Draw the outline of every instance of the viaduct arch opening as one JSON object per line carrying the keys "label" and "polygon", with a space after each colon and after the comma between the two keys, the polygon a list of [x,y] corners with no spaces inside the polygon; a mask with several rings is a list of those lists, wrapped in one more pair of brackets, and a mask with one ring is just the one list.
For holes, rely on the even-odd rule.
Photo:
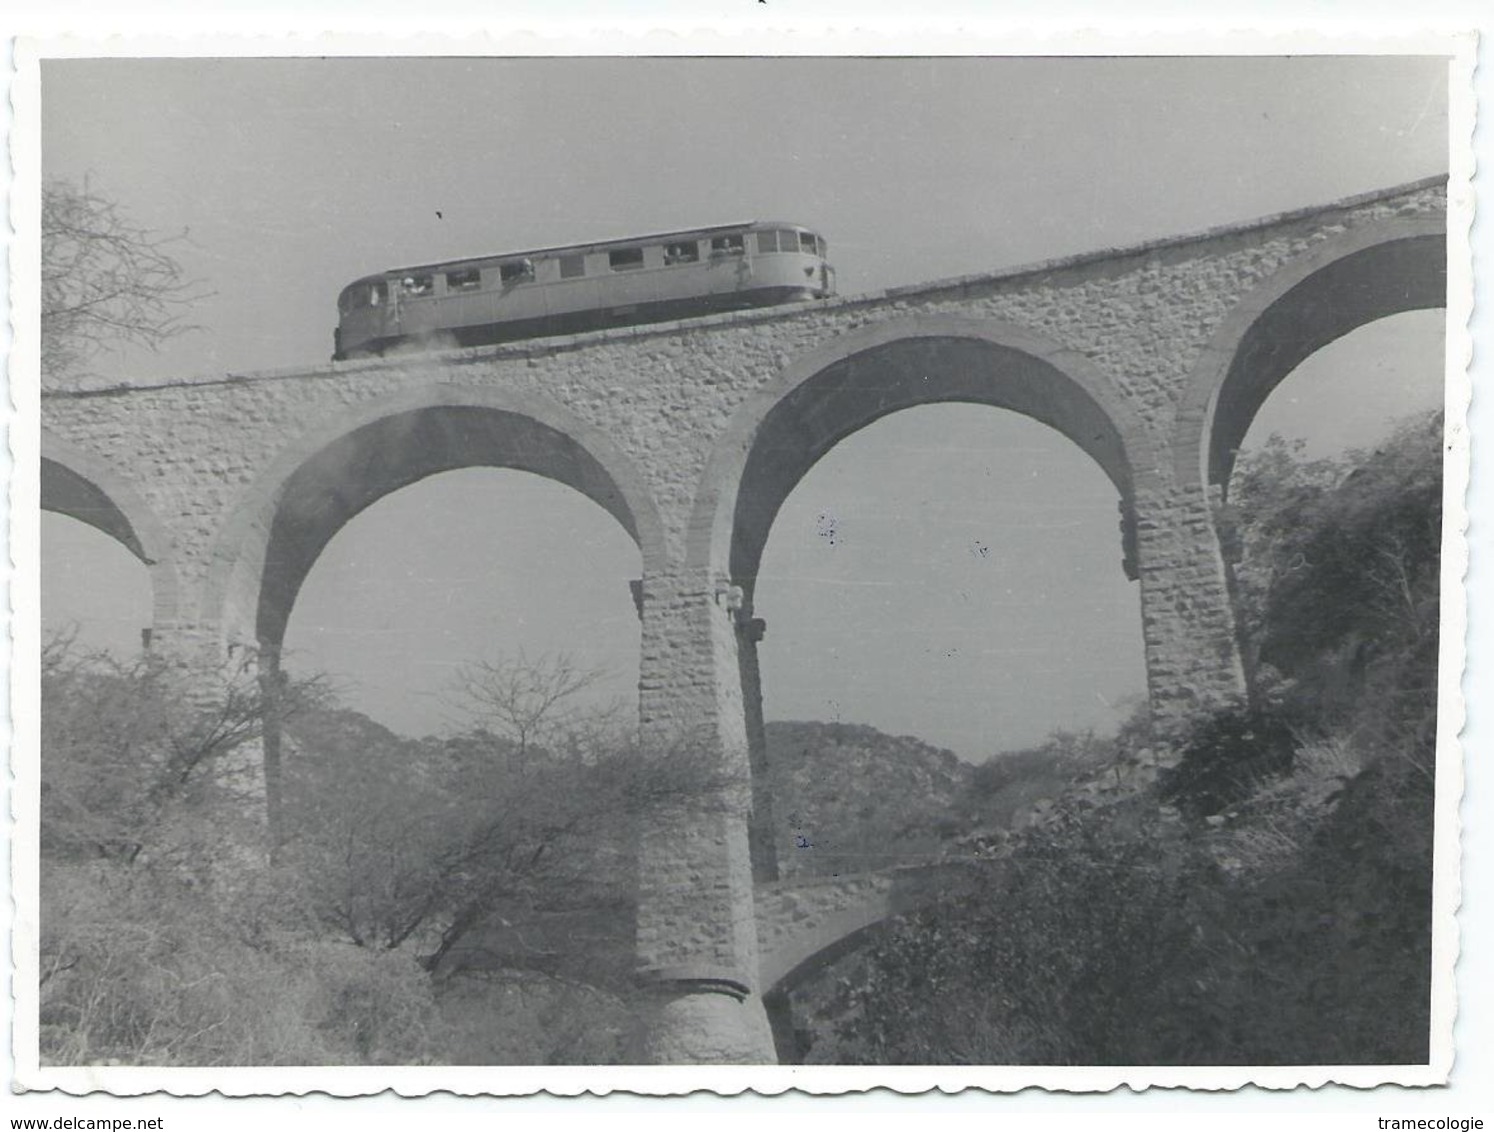
{"label": "viaduct arch opening", "polygon": [[[1017,328],[965,320],[932,318],[901,321],[852,334],[803,360],[740,412],[723,449],[734,457],[734,466],[715,468],[716,509],[709,547],[715,570],[741,589],[742,607],[738,614],[738,672],[719,677],[740,679],[753,786],[750,838],[754,874],[761,883],[778,879],[776,803],[770,792],[758,644],[763,629],[753,615],[753,599],[769,534],[784,502],[814,465],[846,438],[895,413],[925,406],[957,403],[1008,410],[1056,430],[1092,459],[1109,480],[1119,500],[1121,558],[1128,577],[1136,578],[1134,500],[1138,485],[1152,486],[1156,465],[1139,422],[1115,398],[1105,378],[1084,359]],[[787,986],[767,989],[764,1004],[781,1049],[787,1050],[792,1026]],[[706,527],[698,511],[696,531]]]}
{"label": "viaduct arch opening", "polygon": [[1446,234],[1440,217],[1373,229],[1337,240],[1286,269],[1246,299],[1221,328],[1195,376],[1188,399],[1179,413],[1179,430],[1175,442],[1178,479],[1184,484],[1199,481],[1224,495],[1241,444],[1265,401],[1281,382],[1316,351],[1360,327],[1403,312],[1443,308],[1446,294]]}
{"label": "viaduct arch opening", "polygon": [[1301,443],[1307,458],[1338,458],[1354,450],[1370,452],[1403,420],[1442,409],[1445,399],[1445,316],[1442,308],[1406,311],[1363,324],[1316,351],[1290,372],[1263,402],[1243,440],[1223,495],[1234,502],[1243,459],[1277,436],[1290,443]]}
{"label": "viaduct arch opening", "polygon": [[[723,448],[733,462],[712,468],[715,512],[711,519],[697,510],[695,532],[711,534],[709,546],[694,545],[693,552],[714,562],[715,573],[728,576],[743,594],[738,617],[737,673],[721,673],[722,682],[740,678],[753,780],[752,842],[755,874],[761,882],[775,878],[773,801],[767,784],[766,744],[757,645],[762,629],[753,616],[753,596],[768,534],[786,498],[815,463],[845,438],[892,413],[925,405],[960,402],[1014,411],[1060,432],[1094,460],[1116,488],[1122,515],[1129,518],[1138,482],[1150,484],[1156,467],[1141,427],[1086,361],[1020,329],[973,321],[934,318],[893,323],[850,335],[807,357],[740,411]],[[1126,521],[1122,558],[1134,578],[1133,541]]]}
{"label": "viaduct arch opening", "polygon": [[273,651],[281,645],[290,612],[312,566],[335,534],[351,519],[385,496],[432,476],[465,468],[510,469],[534,474],[580,492],[614,517],[641,552],[645,571],[657,565],[664,550],[660,520],[643,479],[603,434],[543,397],[443,384],[425,387],[347,409],[332,420],[292,441],[246,494],[246,502],[226,522],[213,551],[203,610],[206,622],[217,627],[225,646],[253,645]]}
{"label": "viaduct arch opening", "polygon": [[464,729],[476,718],[461,690],[461,674],[476,664],[520,665],[548,669],[565,658],[589,679],[565,704],[566,709],[621,707],[638,696],[641,627],[632,590],[641,574],[640,553],[631,535],[594,501],[571,488],[529,472],[492,467],[466,467],[436,474],[384,496],[342,526],[318,556],[297,595],[282,645],[281,664],[291,674],[324,673],[339,689],[339,701],[401,734],[423,736]]}
{"label": "viaduct arch opening", "polygon": [[40,471],[40,510],[72,519],[106,536],[144,568],[149,591],[147,613],[133,629],[141,634],[131,644],[147,648],[155,631],[174,627],[178,617],[178,588],[175,568],[164,526],[134,489],[103,462],[43,432]]}
{"label": "viaduct arch opening", "polygon": [[[1197,484],[1207,498],[1220,504],[1228,501],[1231,475],[1247,434],[1273,392],[1313,355],[1354,332],[1395,316],[1444,308],[1446,299],[1446,242],[1444,218],[1428,217],[1374,225],[1336,237],[1283,269],[1245,298],[1225,321],[1202,356],[1178,416],[1174,442],[1175,474],[1182,486]],[[1227,588],[1233,605],[1236,637],[1248,694],[1255,696],[1258,666],[1238,616],[1238,588],[1230,549],[1220,547]]]}
{"label": "viaduct arch opening", "polygon": [[[1042,741],[1054,729],[1108,728],[1116,714],[1104,706],[1145,688],[1140,602],[1123,566],[1118,492],[1101,468],[1062,434],[1025,416],[974,403],[939,403],[898,410],[841,441],[806,473],[786,499],[771,529],[754,588],[754,606],[769,628],[759,647],[773,719],[845,720],[978,758]],[[777,748],[789,737],[768,727]]]}
{"label": "viaduct arch opening", "polygon": [[43,650],[64,646],[70,656],[87,656],[104,653],[125,664],[151,649],[155,641],[151,571],[122,544],[94,527],[61,512],[43,511],[40,517],[40,603]]}
{"label": "viaduct arch opening", "polygon": [[135,525],[120,506],[99,486],[64,463],[44,456],[41,461],[40,489],[42,510],[66,515],[90,526],[119,543],[144,565],[153,565],[154,561],[146,551]]}
{"label": "viaduct arch opening", "polygon": [[768,532],[783,502],[807,471],[840,441],[872,423],[901,409],[946,402],[966,402],[1014,411],[1058,430],[1094,459],[1113,482],[1124,504],[1133,497],[1135,460],[1131,449],[1141,442],[1141,432],[1106,391],[1098,374],[1079,380],[1069,370],[1080,360],[1018,332],[906,333],[862,349],[850,349],[776,392],[772,405],[753,423],[746,456],[734,487],[725,567],[736,584],[750,587],[757,573]]}
{"label": "viaduct arch opening", "polygon": [[[604,438],[541,399],[502,396],[483,391],[437,386],[364,406],[293,443],[261,479],[248,504],[228,522],[217,551],[207,603],[230,652],[239,644],[257,646],[261,678],[269,691],[281,686],[280,656],[289,619],[304,582],[327,544],[349,521],[383,497],[435,475],[464,468],[496,468],[530,472],[580,492],[608,512],[640,548],[646,569],[660,552],[659,521],[640,479]],[[280,826],[280,738],[277,727],[266,724],[263,745],[267,811],[272,832]]]}
{"label": "viaduct arch opening", "polygon": [[636,543],[643,543],[634,507],[616,478],[588,449],[561,429],[519,413],[487,407],[444,405],[393,413],[353,429],[327,443],[296,467],[277,490],[277,502],[264,544],[263,566],[254,614],[254,631],[261,648],[277,649],[283,639],[290,612],[310,569],[330,540],[351,519],[378,500],[409,485],[441,473],[469,467],[505,468],[534,473],[579,491],[612,515]]}

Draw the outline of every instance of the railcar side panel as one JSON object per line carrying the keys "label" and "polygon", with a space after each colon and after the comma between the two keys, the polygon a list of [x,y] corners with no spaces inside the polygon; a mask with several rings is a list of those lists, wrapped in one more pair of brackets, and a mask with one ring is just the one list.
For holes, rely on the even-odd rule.
{"label": "railcar side panel", "polygon": [[823,238],[792,225],[760,224],[730,226],[403,269],[356,281],[341,294],[334,360],[383,351],[410,342],[474,345],[696,316],[720,311],[822,298],[834,293],[834,273],[826,261]]}

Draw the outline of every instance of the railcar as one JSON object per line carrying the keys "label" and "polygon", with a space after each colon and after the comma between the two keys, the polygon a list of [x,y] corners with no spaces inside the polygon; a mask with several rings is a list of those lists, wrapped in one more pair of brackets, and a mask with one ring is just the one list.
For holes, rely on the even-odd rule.
{"label": "railcar", "polygon": [[339,322],[334,335],[334,360],[381,354],[401,346],[471,346],[683,318],[724,311],[820,299],[835,294],[835,272],[826,259],[826,241],[816,233],[790,222],[759,221],[411,266],[364,277],[345,287],[338,300]]}

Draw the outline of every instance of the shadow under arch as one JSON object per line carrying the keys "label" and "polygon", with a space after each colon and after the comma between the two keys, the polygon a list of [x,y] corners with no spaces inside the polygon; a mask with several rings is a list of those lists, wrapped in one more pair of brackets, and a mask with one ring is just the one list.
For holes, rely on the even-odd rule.
{"label": "shadow under arch", "polygon": [[913,316],[854,331],[794,360],[777,381],[760,391],[737,411],[711,461],[696,501],[687,548],[688,563],[725,574],[750,593],[772,523],[784,501],[808,470],[840,441],[890,413],[925,404],[967,402],[1011,410],[1048,425],[1069,438],[1098,463],[1116,487],[1127,515],[1136,490],[1156,483],[1157,458],[1143,426],[1103,372],[1085,357],[1022,328],[996,321],[943,316]]}
{"label": "shadow under arch", "polygon": [[1441,215],[1378,222],[1334,238],[1286,266],[1258,286],[1235,307],[1200,356],[1177,416],[1173,447],[1177,484],[1226,491],[1238,450],[1259,410],[1276,386],[1313,353],[1355,329],[1387,316],[1446,305],[1446,224]]}
{"label": "shadow under arch", "polygon": [[225,526],[214,553],[208,589],[209,614],[223,629],[229,644],[253,642],[273,655],[278,653],[296,596],[320,553],[343,525],[380,498],[430,476],[465,467],[505,468],[532,472],[578,490],[612,514],[639,546],[646,572],[657,566],[663,553],[662,525],[643,478],[604,435],[543,396],[464,386],[431,385],[346,408],[333,421],[294,440],[263,475]]}
{"label": "shadow under arch", "polygon": [[178,579],[166,528],[135,489],[100,459],[42,429],[40,436],[40,509],[69,516],[96,529],[120,543],[147,567],[152,592],[152,626],[155,630],[175,625],[179,612]]}
{"label": "shadow under arch", "polygon": [[788,1065],[803,1063],[806,1052],[794,1023],[793,995],[802,985],[821,975],[838,961],[866,947],[886,935],[897,913],[893,912],[871,920],[834,939],[784,973],[764,973],[762,994],[778,1063]]}

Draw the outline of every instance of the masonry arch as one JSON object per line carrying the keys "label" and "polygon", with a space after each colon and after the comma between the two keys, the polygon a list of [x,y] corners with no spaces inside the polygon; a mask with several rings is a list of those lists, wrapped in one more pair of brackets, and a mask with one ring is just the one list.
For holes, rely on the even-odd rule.
{"label": "masonry arch", "polygon": [[366,403],[294,441],[273,463],[226,525],[215,552],[208,592],[209,614],[222,628],[228,645],[256,643],[262,649],[278,652],[298,592],[320,553],[343,525],[378,499],[432,475],[467,467],[494,467],[531,472],[577,490],[611,514],[640,548],[645,571],[656,566],[663,552],[662,527],[644,481],[607,438],[544,397],[438,384]]}
{"label": "masonry arch", "polygon": [[40,509],[66,515],[96,529],[119,543],[146,567],[151,587],[152,626],[157,630],[177,623],[179,599],[178,580],[167,530],[146,502],[133,487],[102,460],[44,430],[41,434]]}
{"label": "masonry arch", "polygon": [[889,414],[915,406],[945,402],[969,402],[1017,412],[1049,426],[1071,439],[1107,473],[1125,505],[1156,481],[1157,458],[1144,427],[1107,377],[1086,357],[1020,327],[996,321],[943,316],[911,316],[852,331],[795,360],[777,380],[755,394],[737,411],[709,466],[693,512],[687,554],[692,565],[709,568],[750,591],[772,523],[785,499],[809,468],[844,438]]}
{"label": "masonry arch", "polygon": [[780,1060],[786,1064],[802,1060],[793,1025],[792,997],[804,983],[811,981],[846,956],[860,950],[883,934],[898,916],[913,913],[944,900],[970,897],[976,890],[985,863],[962,859],[856,874],[759,885],[756,894],[760,964],[759,978]]}
{"label": "masonry arch", "polygon": [[[1115,487],[1125,515],[1131,517],[1137,492],[1155,492],[1157,458],[1145,429],[1107,376],[1084,356],[1019,327],[997,321],[916,314],[860,328],[794,360],[777,379],[748,399],[737,411],[707,468],[687,536],[687,562],[709,577],[738,588],[736,652],[717,653],[718,661],[736,665],[717,674],[721,688],[739,686],[754,787],[751,823],[754,872],[759,881],[775,878],[773,804],[766,787],[766,748],[753,602],[758,573],[771,528],[784,502],[810,469],[841,441],[892,413],[925,405],[961,402],[1013,411],[1059,431],[1096,462]],[[1135,578],[1133,524],[1125,522],[1123,539],[1128,571]]]}
{"label": "masonry arch", "polygon": [[1445,217],[1427,216],[1376,223],[1335,236],[1273,275],[1237,305],[1199,357],[1178,414],[1173,445],[1177,483],[1225,493],[1240,445],[1255,417],[1276,386],[1314,352],[1361,326],[1398,313],[1444,307],[1446,295],[1446,250]]}
{"label": "masonry arch", "polygon": [[778,1062],[787,1065],[803,1063],[805,1052],[795,1025],[795,996],[802,986],[818,977],[840,960],[861,950],[884,935],[898,913],[875,909],[853,920],[854,926],[847,927],[844,933],[820,945],[791,967],[783,969],[777,955],[768,955],[761,975],[762,993]]}

